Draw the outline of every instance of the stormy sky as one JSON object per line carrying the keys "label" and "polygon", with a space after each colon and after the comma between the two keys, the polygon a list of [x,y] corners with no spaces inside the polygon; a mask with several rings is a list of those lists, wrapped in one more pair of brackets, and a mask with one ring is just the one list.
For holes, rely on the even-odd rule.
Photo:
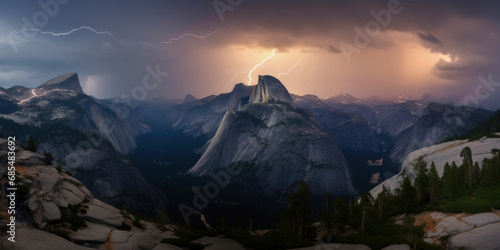
{"label": "stormy sky", "polygon": [[170,74],[153,90],[148,91],[147,98],[182,98],[189,93],[198,98],[230,91],[235,83],[255,84],[258,74],[276,75],[293,94],[314,94],[324,98],[347,92],[357,97],[379,96],[394,97],[403,94],[418,97],[427,92],[454,103],[475,100],[483,107],[500,108],[500,23],[500,1],[433,1],[405,0],[363,1],[227,0],[205,1],[109,1],[43,0],[38,1],[0,1],[0,87],[18,86],[35,87],[60,74],[78,72],[84,92],[99,98],[107,98],[130,94],[134,87],[141,85],[149,67]]}

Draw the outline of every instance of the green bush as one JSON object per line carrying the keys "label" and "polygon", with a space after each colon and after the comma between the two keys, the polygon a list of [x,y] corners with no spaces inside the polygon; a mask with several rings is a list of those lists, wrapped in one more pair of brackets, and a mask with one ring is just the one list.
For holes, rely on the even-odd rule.
{"label": "green bush", "polygon": [[204,249],[204,247],[203,245],[187,241],[183,239],[176,239],[170,238],[166,238],[162,240],[161,243],[166,243],[178,246],[183,248],[187,248],[191,250],[200,250]]}
{"label": "green bush", "polygon": [[451,236],[452,235],[444,235],[446,236],[441,236],[439,239],[439,241],[444,242],[448,240]]}
{"label": "green bush", "polygon": [[66,216],[66,220],[71,226],[70,228],[74,231],[87,226],[86,222],[82,218],[78,216],[73,214],[70,214]]}
{"label": "green bush", "polygon": [[81,208],[82,207],[81,202],[80,204],[70,205],[72,204],[68,205],[68,209],[73,213],[71,214],[78,214],[78,212]]}
{"label": "green bush", "polygon": [[131,230],[131,226],[127,224],[124,222],[121,223],[123,224],[117,227],[118,230],[129,231]]}

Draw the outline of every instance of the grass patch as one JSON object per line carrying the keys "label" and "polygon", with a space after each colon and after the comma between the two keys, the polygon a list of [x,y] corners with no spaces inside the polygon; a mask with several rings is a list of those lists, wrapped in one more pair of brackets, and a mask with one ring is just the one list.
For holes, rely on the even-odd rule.
{"label": "grass patch", "polygon": [[204,249],[204,246],[200,244],[187,241],[188,240],[182,239],[166,238],[162,240],[161,243],[166,243],[174,245],[179,247],[191,249],[189,250],[199,250]]}
{"label": "grass patch", "polygon": [[303,247],[314,246],[310,239],[294,236],[282,231],[272,230],[263,235],[252,235],[247,233],[235,232],[229,232],[225,234],[225,237],[232,239],[244,245],[245,247],[255,249],[287,249]]}

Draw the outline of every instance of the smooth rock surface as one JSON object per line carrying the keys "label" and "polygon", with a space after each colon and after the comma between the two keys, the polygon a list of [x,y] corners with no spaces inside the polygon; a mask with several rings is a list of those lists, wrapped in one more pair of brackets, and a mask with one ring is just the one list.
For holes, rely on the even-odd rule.
{"label": "smooth rock surface", "polygon": [[466,232],[461,233],[450,238],[449,241],[448,248],[453,249],[465,248],[466,249],[476,249],[487,250],[500,249],[500,222],[495,223],[476,228]]}
{"label": "smooth rock surface", "polygon": [[117,227],[123,224],[124,219],[122,215],[119,210],[97,199],[92,199],[89,203],[85,203],[88,207],[86,214],[82,214],[81,217],[87,220],[103,224]]}
{"label": "smooth rock surface", "polygon": [[480,227],[482,226],[500,221],[500,217],[493,213],[482,213],[480,214],[476,214],[469,216],[461,218],[464,221],[470,225],[474,226],[475,227]]}
{"label": "smooth rock surface", "polygon": [[16,230],[16,242],[12,242],[8,241],[5,237],[0,237],[0,249],[7,249],[30,250],[34,250],[32,249],[41,250],[67,249],[76,250],[88,250],[93,249],[76,244],[56,235],[40,230],[28,227],[22,226],[18,226]]}

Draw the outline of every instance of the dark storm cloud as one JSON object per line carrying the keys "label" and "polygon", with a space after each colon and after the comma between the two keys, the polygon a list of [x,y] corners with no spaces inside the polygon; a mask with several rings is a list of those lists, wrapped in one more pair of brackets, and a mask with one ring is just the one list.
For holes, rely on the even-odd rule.
{"label": "dark storm cloud", "polygon": [[421,32],[418,32],[417,35],[419,38],[425,41],[427,41],[432,43],[441,45],[442,43],[439,39],[432,34],[431,33],[427,33],[425,34]]}
{"label": "dark storm cloud", "polygon": [[[214,81],[214,79],[193,79],[199,72],[208,71],[207,64],[197,61],[223,62],[225,58],[218,58],[216,52],[206,54],[215,58],[196,58],[189,62],[190,51],[202,48],[216,51],[231,46],[270,49],[276,48],[280,54],[294,50],[326,52],[331,55],[342,57],[340,43],[345,42],[353,44],[355,26],[363,29],[368,22],[376,20],[372,13],[379,15],[385,11],[393,0],[353,1],[245,0],[231,11],[223,12],[225,20],[221,20],[211,1],[117,1],[73,1],[61,7],[57,14],[49,18],[47,25],[40,29],[47,31],[64,32],[83,25],[90,26],[100,31],[114,32],[114,37],[100,36],[84,31],[65,37],[54,37],[38,34],[26,44],[21,45],[19,53],[12,51],[6,37],[11,31],[20,30],[23,25],[22,17],[32,20],[34,14],[42,10],[37,2],[1,1],[0,6],[0,86],[7,87],[16,84],[27,84],[32,87],[58,74],[77,71],[82,81],[92,75],[99,75],[108,80],[98,83],[105,87],[101,96],[116,96],[128,91],[143,78],[145,66],[160,64],[172,72],[165,84],[165,95],[171,98],[183,96],[198,84],[197,95],[217,93],[212,89],[196,82]],[[441,78],[457,80],[465,88],[479,75],[492,74],[500,79],[500,61],[494,57],[500,53],[499,15],[500,1],[475,1],[455,0],[433,1],[429,0],[409,1],[399,1],[402,10],[400,14],[391,15],[389,24],[380,30],[380,35],[372,39],[367,48],[381,50],[389,50],[397,46],[398,42],[388,34],[389,30],[417,34],[424,46],[433,52],[449,55],[454,61],[439,61],[431,73]],[[207,39],[184,39],[160,48],[159,43],[189,33],[203,35],[227,26],[226,29]]]}

